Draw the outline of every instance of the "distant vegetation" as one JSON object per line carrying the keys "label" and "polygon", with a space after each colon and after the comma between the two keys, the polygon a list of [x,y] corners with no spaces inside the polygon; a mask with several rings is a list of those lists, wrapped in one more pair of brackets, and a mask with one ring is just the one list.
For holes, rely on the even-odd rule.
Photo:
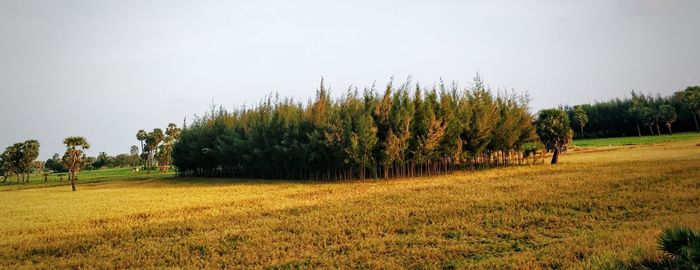
{"label": "distant vegetation", "polygon": [[617,99],[601,102],[564,107],[571,120],[571,128],[577,131],[576,138],[631,136],[670,134],[674,131],[700,131],[698,120],[700,113],[700,86],[689,86],[684,90],[675,92],[673,95],[665,97],[660,96],[644,95],[633,91],[630,98]]}

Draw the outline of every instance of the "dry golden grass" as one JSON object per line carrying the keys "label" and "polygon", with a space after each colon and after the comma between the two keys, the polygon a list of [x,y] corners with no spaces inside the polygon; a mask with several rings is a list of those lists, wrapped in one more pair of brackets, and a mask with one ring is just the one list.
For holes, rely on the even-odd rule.
{"label": "dry golden grass", "polygon": [[611,148],[563,155],[559,166],[541,165],[462,173],[430,178],[352,182],[316,183],[167,178],[163,179],[121,180],[79,185],[75,194],[66,186],[18,188],[0,187],[0,268],[65,268],[72,267],[123,268],[189,267],[194,268],[587,268],[619,267],[662,256],[656,247],[656,238],[663,228],[677,223],[700,229],[700,148],[697,139],[647,146]]}

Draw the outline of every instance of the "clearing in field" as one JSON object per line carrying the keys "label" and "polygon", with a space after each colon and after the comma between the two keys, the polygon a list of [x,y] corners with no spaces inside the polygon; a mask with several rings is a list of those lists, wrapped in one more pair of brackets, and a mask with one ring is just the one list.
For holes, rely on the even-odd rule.
{"label": "clearing in field", "polygon": [[564,155],[559,166],[539,165],[461,173],[429,178],[324,183],[176,178],[144,175],[78,185],[78,192],[71,192],[69,186],[13,185],[0,187],[0,234],[0,268],[40,267],[44,268],[93,267],[108,268],[141,267],[211,267],[330,268],[345,267],[374,268],[531,268],[539,267],[598,268],[633,265],[660,258],[656,240],[662,229],[677,224],[700,228],[700,168],[700,138],[658,144],[591,149]]}

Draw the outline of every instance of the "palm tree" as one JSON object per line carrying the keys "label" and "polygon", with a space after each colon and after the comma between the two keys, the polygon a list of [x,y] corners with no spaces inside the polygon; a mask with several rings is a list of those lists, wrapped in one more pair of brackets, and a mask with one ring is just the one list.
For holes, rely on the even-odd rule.
{"label": "palm tree", "polygon": [[700,269],[700,232],[694,232],[690,229],[685,227],[676,226],[674,227],[665,229],[659,237],[659,244],[662,250],[667,253],[672,260],[672,262],[677,269]]}
{"label": "palm tree", "polygon": [[75,176],[80,170],[85,162],[83,155],[84,150],[89,149],[90,146],[84,137],[75,136],[77,137],[68,137],[64,139],[64,143],[67,148],[66,152],[63,158],[63,162],[65,166],[69,171],[69,177],[71,181],[72,190],[76,192],[75,181]]}
{"label": "palm tree", "polygon": [[539,136],[546,149],[553,151],[553,154],[551,164],[557,164],[559,153],[566,150],[566,148],[572,138],[572,131],[570,127],[570,122],[567,113],[560,109],[546,109],[539,112],[537,120],[534,122]]}
{"label": "palm tree", "polygon": [[[137,140],[139,140],[141,144],[141,149],[142,153],[144,153],[146,152],[144,146],[144,140],[146,140],[148,136],[148,134],[144,131],[146,130],[139,130],[136,135]],[[146,161],[145,160],[145,159],[146,158],[142,157],[142,161]],[[146,165],[145,162],[144,163],[144,169]]]}
{"label": "palm tree", "polygon": [[146,142],[146,146],[148,151],[148,165],[149,173],[152,166],[153,168],[154,162],[154,157],[157,150],[164,137],[163,131],[159,128],[155,128],[152,132],[147,134]]}
{"label": "palm tree", "polygon": [[175,141],[177,141],[180,137],[181,131],[182,130],[175,125],[177,124],[171,123],[170,123],[166,129],[165,134],[170,137]]}

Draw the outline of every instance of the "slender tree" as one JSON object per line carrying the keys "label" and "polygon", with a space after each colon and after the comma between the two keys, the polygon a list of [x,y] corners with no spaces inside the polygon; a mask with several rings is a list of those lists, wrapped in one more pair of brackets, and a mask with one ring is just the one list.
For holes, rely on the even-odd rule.
{"label": "slender tree", "polygon": [[150,171],[154,167],[154,163],[155,155],[161,142],[163,141],[164,135],[162,129],[158,128],[154,128],[153,131],[147,134],[146,142],[147,156],[147,169]]}
{"label": "slender tree", "polygon": [[145,169],[147,165],[146,164],[147,156],[145,155],[147,151],[146,150],[144,143],[144,142],[148,137],[148,133],[144,130],[139,130],[136,135],[137,140],[139,140],[141,144],[141,148],[142,156],[141,156],[143,164],[144,164],[144,169]]}
{"label": "slender tree", "polygon": [[24,172],[26,176],[25,182],[29,182],[31,173],[34,168],[34,164],[39,155],[40,143],[36,140],[26,140],[22,145],[22,152],[21,163],[23,163]]}
{"label": "slender tree", "polygon": [[584,128],[588,121],[588,118],[586,112],[583,108],[582,106],[576,106],[574,107],[575,117],[576,121],[580,129],[580,134],[582,139],[584,136]]}

